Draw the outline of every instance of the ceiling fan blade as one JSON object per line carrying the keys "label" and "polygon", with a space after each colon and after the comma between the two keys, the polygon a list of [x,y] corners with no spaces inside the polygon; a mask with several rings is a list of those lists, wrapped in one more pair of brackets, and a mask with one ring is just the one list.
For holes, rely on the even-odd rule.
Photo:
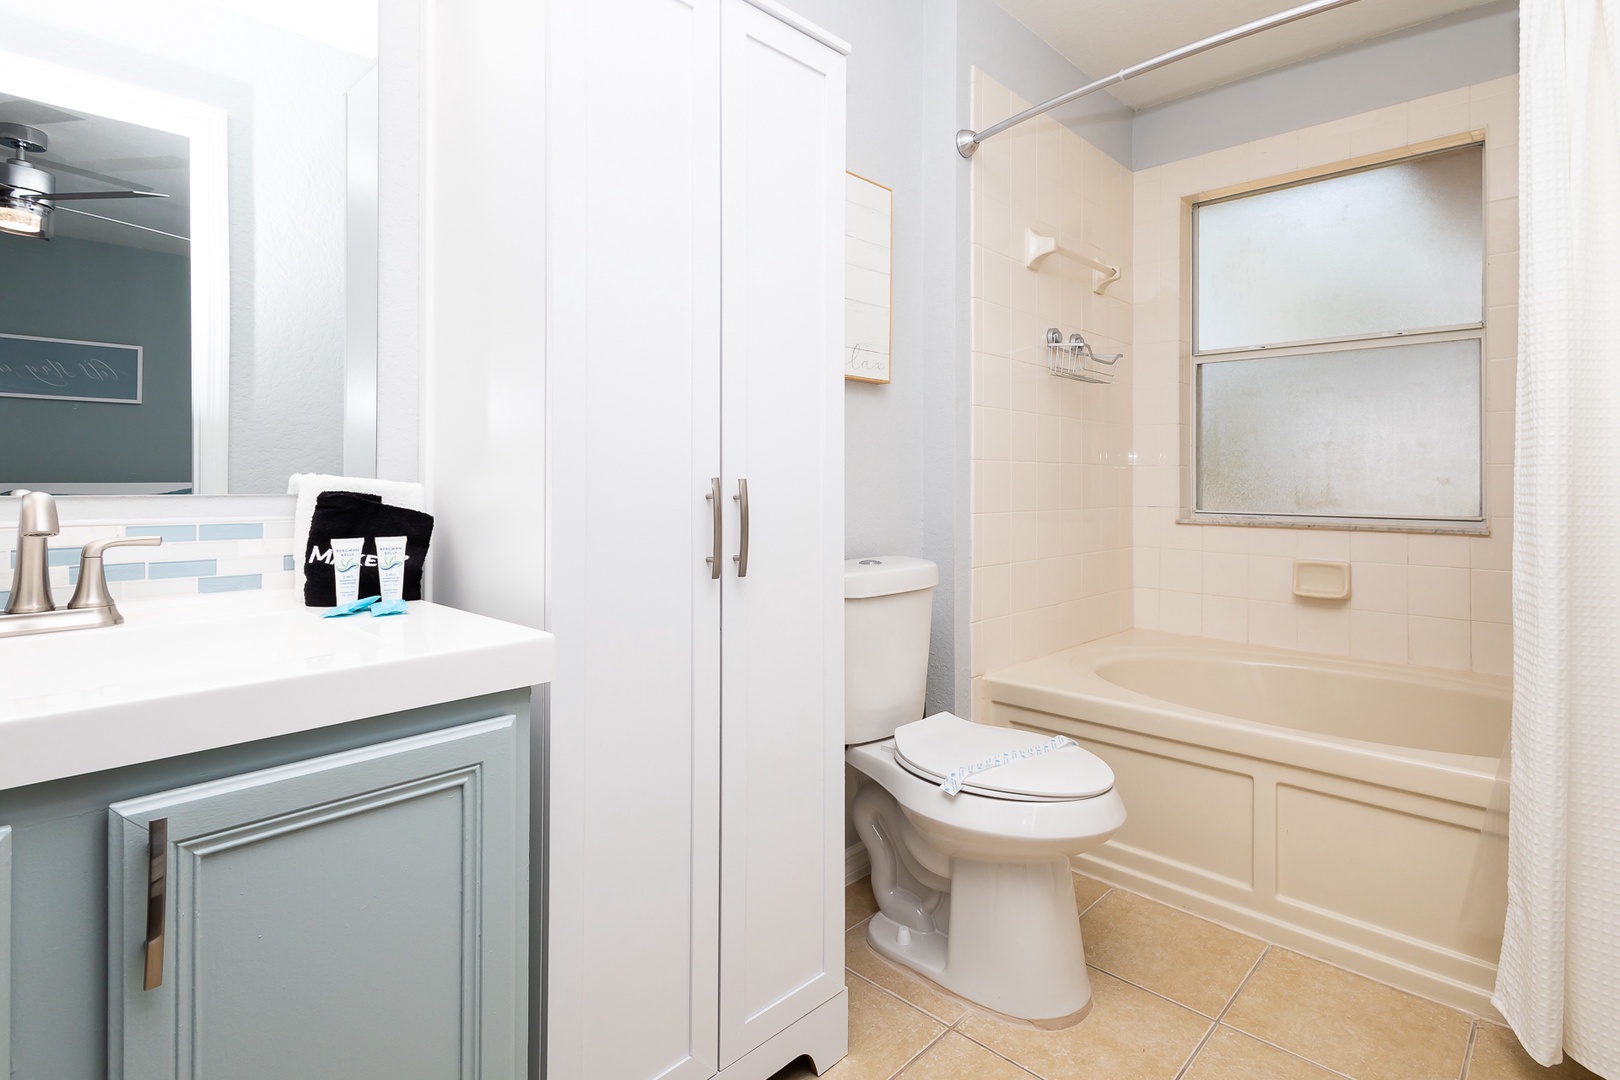
{"label": "ceiling fan blade", "polygon": [[47,201],[121,199],[136,198],[168,198],[165,193],[150,191],[98,191],[96,192],[65,192],[48,195],[33,196],[36,200]]}
{"label": "ceiling fan blade", "polygon": [[149,227],[122,220],[68,207],[58,207],[61,212],[111,223],[189,243],[189,238],[185,236],[159,229]]}
{"label": "ceiling fan blade", "polygon": [[150,186],[130,181],[121,177],[113,176],[90,169],[66,164],[58,161],[51,161],[44,164],[50,171],[58,173],[67,173],[106,184],[132,190],[147,191],[152,190]]}

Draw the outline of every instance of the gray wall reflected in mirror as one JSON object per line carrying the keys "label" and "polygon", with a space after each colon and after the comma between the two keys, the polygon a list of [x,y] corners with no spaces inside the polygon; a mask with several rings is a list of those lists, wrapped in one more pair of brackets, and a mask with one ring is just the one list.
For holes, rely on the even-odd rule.
{"label": "gray wall reflected in mirror", "polygon": [[[375,435],[345,438],[345,413],[374,426],[379,309],[415,328],[416,272],[377,282],[379,202],[409,208],[408,240],[415,245],[415,169],[378,169],[379,159],[401,160],[416,147],[390,146],[390,132],[416,131],[416,2],[378,5],[377,0],[296,0],[270,5],[242,0],[63,0],[50,4],[0,0],[14,62],[0,65],[0,119],[48,132],[52,146],[32,162],[57,172],[59,191],[155,188],[171,198],[75,203],[117,224],[54,212],[51,241],[0,234],[0,334],[141,346],[141,401],[67,401],[0,396],[0,486],[41,486],[75,494],[192,491],[247,494],[283,492],[293,471],[340,472],[375,456]],[[134,123],[149,100],[221,117],[216,154],[163,119]],[[391,36],[379,18],[410,46],[391,53],[378,47]],[[221,374],[212,391],[197,379],[199,368]],[[210,205],[220,210],[211,234],[202,218]]]}

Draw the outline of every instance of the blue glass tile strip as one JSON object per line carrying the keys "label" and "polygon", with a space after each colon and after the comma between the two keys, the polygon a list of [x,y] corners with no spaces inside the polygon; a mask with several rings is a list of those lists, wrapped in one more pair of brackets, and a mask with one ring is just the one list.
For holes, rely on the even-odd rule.
{"label": "blue glass tile strip", "polygon": [[[117,563],[104,565],[105,580],[109,582],[143,580],[146,575],[146,563]],[[69,574],[69,585],[76,585],[79,577],[79,566],[70,567]]]}
{"label": "blue glass tile strip", "polygon": [[246,574],[208,577],[201,577],[198,581],[198,592],[203,593],[212,593],[257,590],[262,588],[262,574]]}
{"label": "blue glass tile strip", "polygon": [[166,562],[153,562],[149,564],[149,577],[155,580],[188,577],[211,577],[217,573],[217,561],[212,559]]}
{"label": "blue glass tile strip", "polygon": [[[48,566],[75,566],[79,561],[82,548],[77,547],[67,548],[51,548],[48,555]],[[11,553],[11,566],[15,570],[17,555],[14,548]]]}
{"label": "blue glass tile strip", "polygon": [[160,536],[165,543],[182,542],[195,542],[197,538],[197,525],[175,525],[173,526],[130,526],[125,528],[125,536]]}
{"label": "blue glass tile strip", "polygon": [[262,539],[264,535],[264,523],[231,523],[229,524],[203,524],[198,527],[198,539],[202,541],[217,541]]}
{"label": "blue glass tile strip", "polygon": [[9,591],[4,592],[0,592],[0,610],[3,610],[4,606],[9,602]]}
{"label": "blue glass tile strip", "polygon": [[295,570],[296,564],[295,556],[288,554],[283,556],[283,569],[287,571]]}

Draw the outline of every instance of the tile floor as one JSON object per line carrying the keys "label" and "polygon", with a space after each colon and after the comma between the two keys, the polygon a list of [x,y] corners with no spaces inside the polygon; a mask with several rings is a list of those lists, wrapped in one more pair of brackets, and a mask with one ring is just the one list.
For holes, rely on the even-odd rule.
{"label": "tile floor", "polygon": [[[1086,1020],[1063,1032],[1045,1032],[1011,1025],[980,1012],[879,958],[866,944],[865,923],[876,908],[866,879],[846,891],[847,981],[850,992],[850,1055],[823,1076],[835,1080],[1259,1080],[1598,1080],[1572,1061],[1550,1070],[1532,1063],[1507,1029],[1076,874],[1075,887],[1096,1005]],[[778,1073],[774,1080],[808,1080],[814,1073],[801,1063]]]}

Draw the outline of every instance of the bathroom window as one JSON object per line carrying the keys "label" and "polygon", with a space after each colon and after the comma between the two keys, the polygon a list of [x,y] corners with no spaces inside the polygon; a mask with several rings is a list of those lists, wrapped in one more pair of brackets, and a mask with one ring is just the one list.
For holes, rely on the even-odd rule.
{"label": "bathroom window", "polygon": [[1196,204],[1193,209],[1193,520],[1482,531],[1482,371],[1484,295],[1483,147],[1477,143]]}

